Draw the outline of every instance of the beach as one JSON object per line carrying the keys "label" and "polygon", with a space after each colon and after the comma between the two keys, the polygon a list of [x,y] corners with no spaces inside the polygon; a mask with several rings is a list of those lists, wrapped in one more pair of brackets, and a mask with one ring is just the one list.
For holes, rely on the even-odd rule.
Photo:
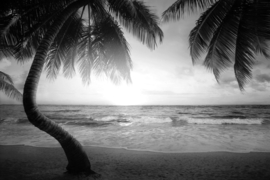
{"label": "beach", "polygon": [[[43,113],[71,134],[83,145],[92,165],[92,169],[101,175],[100,180],[270,180],[270,106],[145,106],[106,106],[44,105],[39,107]],[[0,109],[0,180],[53,180],[94,179],[91,177],[65,175],[67,161],[64,152],[57,141],[28,122],[22,106],[2,105]]]}
{"label": "beach", "polygon": [[[142,179],[149,180],[168,180],[198,180],[243,180],[266,180],[270,179],[270,153],[257,152],[247,153],[215,152],[189,153],[165,153],[145,151],[137,151],[118,148],[90,147],[84,147],[88,155],[92,165],[92,169],[102,175],[99,179],[110,180],[123,180],[127,179],[136,180]],[[38,147],[19,145],[11,145],[7,146],[0,146],[0,180],[31,180],[43,180],[82,179],[94,179],[87,177],[64,174],[67,163],[63,150],[58,147]]]}

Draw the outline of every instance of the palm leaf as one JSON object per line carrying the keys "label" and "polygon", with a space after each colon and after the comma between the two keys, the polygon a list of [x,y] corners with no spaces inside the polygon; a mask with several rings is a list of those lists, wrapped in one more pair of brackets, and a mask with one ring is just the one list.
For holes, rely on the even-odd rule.
{"label": "palm leaf", "polygon": [[22,99],[22,94],[14,87],[12,79],[8,74],[4,74],[6,73],[0,71],[0,91],[2,91],[9,97],[16,99],[16,100],[21,101]]}
{"label": "palm leaf", "polygon": [[239,14],[238,10],[240,5],[239,0],[234,0],[234,1],[230,9],[215,32],[213,37],[210,42],[207,55],[204,61],[204,66],[213,71],[214,74],[217,81],[218,81],[220,72],[228,67],[231,63],[233,58],[233,54],[235,53],[236,41],[238,31],[240,14]]}
{"label": "palm leaf", "polygon": [[161,29],[160,29],[158,25],[159,19],[156,15],[149,10],[149,6],[148,8],[143,2],[135,0],[131,1],[128,1],[124,3],[123,0],[121,2],[115,3],[117,1],[113,0],[112,0],[107,2],[111,3],[110,4],[110,9],[115,15],[115,16],[124,27],[136,37],[144,44],[146,44],[150,49],[154,49],[156,46],[158,41],[162,42],[163,37],[163,33]]}
{"label": "palm leaf", "polygon": [[255,46],[255,52],[258,54],[260,54],[264,56],[269,59],[270,58],[269,49],[270,51],[269,47],[268,40],[257,35],[255,38],[256,38],[256,41],[254,42]]}
{"label": "palm leaf", "polygon": [[200,16],[199,20],[197,21],[196,25],[190,33],[189,37],[190,51],[193,63],[206,51],[210,41],[213,36],[213,35],[222,22],[228,11],[232,5],[232,0],[227,0],[229,1],[219,1],[216,3]]}
{"label": "palm leaf", "polygon": [[[80,38],[80,32],[82,28],[82,24],[81,19],[78,13],[76,13],[71,16],[66,21],[57,35],[50,49],[46,58],[46,63],[47,77],[54,79],[56,78],[60,70],[62,64],[64,64],[64,74],[68,76],[68,69],[71,71],[75,69],[70,68],[70,66],[74,66],[73,64],[75,60],[74,61],[75,56],[70,56],[71,54],[70,53]],[[70,72],[71,74],[74,72]]]}
{"label": "palm leaf", "polygon": [[13,81],[11,77],[7,74],[1,71],[0,72],[0,78],[1,80],[13,85]]}
{"label": "palm leaf", "polygon": [[255,48],[254,43],[257,39],[256,34],[252,33],[253,25],[252,19],[247,18],[253,15],[252,9],[251,8],[253,4],[248,3],[245,1],[243,1],[241,13],[237,35],[236,43],[235,56],[235,61],[234,68],[235,74],[240,90],[244,90],[244,86],[248,79],[252,78],[252,67],[254,64],[255,57],[254,56]]}
{"label": "palm leaf", "polygon": [[124,14],[129,16],[131,15],[132,17],[136,17],[137,13],[137,10],[133,3],[133,0],[108,0],[109,6],[110,11],[114,12],[117,18],[122,18],[120,17],[124,15]]}
{"label": "palm leaf", "polygon": [[219,0],[178,0],[174,3],[168,8],[163,12],[162,17],[164,22],[167,22],[171,20],[178,20],[183,17],[184,14],[190,14],[198,11],[199,10],[205,10]]}
{"label": "palm leaf", "polygon": [[261,54],[267,58],[270,58],[268,41],[270,40],[270,1],[266,0],[255,0],[254,3],[249,6],[249,9],[251,9],[251,13],[249,14],[247,18],[251,20],[253,24],[252,27],[252,32],[256,35],[256,39],[254,43],[255,45],[255,52]]}
{"label": "palm leaf", "polygon": [[5,54],[11,54],[19,61],[23,62],[31,58],[35,53],[38,44],[46,31],[50,26],[59,13],[69,4],[74,0],[63,0],[59,1],[49,0],[34,1],[26,0],[10,0],[10,3],[7,3],[8,6],[3,9],[8,9],[10,10],[0,16],[0,29],[2,36],[0,41],[4,43],[5,46],[12,46],[12,51],[5,52]]}
{"label": "palm leaf", "polygon": [[[100,75],[104,73],[114,82],[117,83],[122,79],[126,80],[127,82],[130,81],[130,77],[131,59],[129,53],[128,45],[119,26],[116,21],[114,21],[112,17],[108,15],[108,17],[100,22],[96,23],[96,25],[91,27],[89,26],[85,31],[82,39],[80,43],[79,53],[80,73],[85,84],[90,82],[91,73],[93,70],[96,75]],[[89,36],[89,32],[91,33]]]}

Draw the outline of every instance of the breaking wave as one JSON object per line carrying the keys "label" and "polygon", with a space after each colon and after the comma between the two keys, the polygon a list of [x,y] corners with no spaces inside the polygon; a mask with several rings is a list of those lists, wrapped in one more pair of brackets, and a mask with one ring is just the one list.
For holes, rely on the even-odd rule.
{"label": "breaking wave", "polygon": [[185,121],[189,124],[202,124],[219,125],[259,125],[266,124],[270,121],[262,119],[258,118],[249,119],[241,118],[232,118],[224,119],[226,118],[218,119],[206,119],[190,118],[191,119],[186,119],[181,121]]}
{"label": "breaking wave", "polygon": [[[135,126],[145,125],[158,124],[170,124],[175,127],[179,126],[192,125],[190,124],[198,125],[202,124],[209,125],[270,125],[270,118],[248,118],[241,116],[217,116],[209,118],[205,117],[176,117],[178,116],[170,117],[154,117],[144,116],[130,117],[108,116],[96,118],[88,117],[89,118],[81,117],[49,117],[57,123],[61,125],[83,126],[96,127],[113,125],[126,126],[134,125]],[[20,124],[24,124],[29,123],[28,118],[21,118],[19,119],[13,118],[0,119],[0,124],[5,123]]]}

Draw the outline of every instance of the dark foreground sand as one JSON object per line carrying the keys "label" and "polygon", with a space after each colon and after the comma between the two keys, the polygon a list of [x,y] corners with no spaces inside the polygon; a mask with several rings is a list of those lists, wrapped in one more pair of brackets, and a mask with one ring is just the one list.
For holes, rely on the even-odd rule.
{"label": "dark foreground sand", "polygon": [[[103,176],[98,179],[115,180],[123,180],[127,179],[138,180],[168,180],[233,180],[270,180],[270,153],[229,153],[225,152],[205,153],[159,153],[139,151],[134,151],[122,149],[115,149],[95,147],[85,147],[91,161],[94,170]],[[68,175],[63,173],[67,164],[65,156],[61,148],[50,148],[22,146],[0,146],[0,180],[46,180],[93,179],[92,177],[74,176]]]}

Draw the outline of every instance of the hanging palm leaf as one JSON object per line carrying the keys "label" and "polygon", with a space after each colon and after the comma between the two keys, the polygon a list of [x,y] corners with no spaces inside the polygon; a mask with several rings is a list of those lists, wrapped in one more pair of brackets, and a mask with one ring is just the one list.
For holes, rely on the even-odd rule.
{"label": "hanging palm leaf", "polygon": [[184,14],[188,14],[204,10],[196,25],[190,33],[190,52],[193,62],[194,62],[206,53],[206,57],[204,61],[204,65],[213,72],[217,80],[219,79],[220,72],[229,67],[234,67],[235,75],[240,89],[243,90],[245,85],[252,76],[252,67],[253,67],[256,55],[261,54],[269,59],[270,22],[270,1],[266,0],[256,0],[252,1],[248,0],[178,0],[168,8],[163,14],[163,20],[166,22],[172,20],[178,20],[183,17]]}
{"label": "hanging palm leaf", "polygon": [[18,100],[18,101],[22,101],[22,95],[15,87],[11,77],[7,74],[3,72],[0,71],[0,91],[3,91],[8,97]]}
{"label": "hanging palm leaf", "polygon": [[67,170],[71,173],[75,173],[96,174],[91,170],[91,166],[87,156],[79,142],[66,131],[42,114],[38,109],[36,102],[36,96],[38,84],[44,65],[50,78],[56,78],[62,66],[65,77],[72,77],[76,69],[75,64],[79,65],[79,69],[84,83],[89,83],[92,72],[98,75],[102,73],[106,75],[116,83],[123,79],[129,82],[130,80],[131,59],[129,53],[128,45],[125,39],[120,25],[122,25],[142,42],[152,49],[156,47],[157,43],[162,41],[163,34],[158,25],[158,17],[152,13],[149,9],[143,2],[135,0],[69,0],[10,0],[10,3],[4,3],[3,13],[0,14],[0,22],[4,22],[0,27],[0,32],[5,32],[0,38],[0,43],[4,48],[8,49],[7,54],[15,57],[18,61],[23,62],[34,55],[34,59],[25,84],[23,98],[24,109],[30,122],[37,127],[54,137],[60,144],[64,150],[68,160]]}

